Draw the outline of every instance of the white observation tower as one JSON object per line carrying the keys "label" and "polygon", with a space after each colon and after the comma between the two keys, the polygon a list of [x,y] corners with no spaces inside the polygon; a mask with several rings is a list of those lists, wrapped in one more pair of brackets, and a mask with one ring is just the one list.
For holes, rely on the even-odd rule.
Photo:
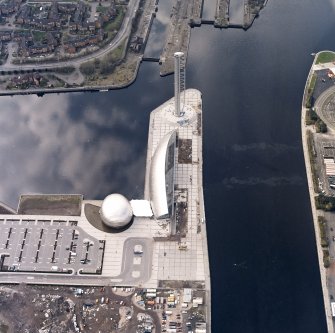
{"label": "white observation tower", "polygon": [[[182,116],[182,113],[185,101],[185,60],[184,53],[182,52],[178,52],[174,53],[174,63],[175,67],[174,80],[175,104],[175,115],[178,117]],[[182,105],[181,103],[180,96],[183,91],[183,96]]]}

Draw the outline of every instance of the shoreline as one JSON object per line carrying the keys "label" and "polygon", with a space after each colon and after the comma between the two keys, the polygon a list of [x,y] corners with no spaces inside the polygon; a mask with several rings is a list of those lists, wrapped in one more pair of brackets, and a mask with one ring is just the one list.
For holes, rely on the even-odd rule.
{"label": "shoreline", "polygon": [[212,305],[211,300],[211,288],[210,269],[208,248],[207,227],[207,223],[205,215],[205,205],[203,183],[203,130],[202,132],[203,126],[203,118],[201,112],[201,134],[198,139],[199,143],[199,164],[198,181],[199,187],[198,185],[199,195],[199,207],[200,211],[199,217],[203,227],[201,229],[204,255],[207,259],[204,264],[205,266],[205,279],[206,301],[207,305],[206,309],[207,311],[206,315],[208,326],[208,333],[212,332],[211,325],[211,309]]}
{"label": "shoreline", "polygon": [[316,208],[314,199],[315,195],[312,177],[312,173],[310,160],[308,151],[307,138],[307,131],[310,130],[313,132],[312,127],[308,128],[305,123],[306,113],[307,108],[305,107],[305,103],[307,88],[310,82],[311,77],[314,72],[313,68],[315,64],[317,58],[320,52],[317,52],[315,56],[308,75],[305,86],[304,91],[302,102],[301,113],[301,129],[303,150],[307,180],[311,206],[314,229],[315,238],[318,257],[320,275],[323,297],[327,328],[328,333],[334,333],[334,328],[331,311],[328,291],[327,284],[327,274],[326,269],[323,264],[323,253],[320,240],[320,233],[318,225],[318,213]]}
{"label": "shoreline", "polygon": [[139,69],[142,62],[142,56],[139,56],[139,60],[137,61],[136,66],[133,77],[128,81],[123,84],[117,85],[94,86],[72,87],[66,88],[46,89],[48,88],[40,89],[32,89],[8,91],[0,91],[0,96],[6,96],[27,95],[36,95],[40,98],[46,94],[73,93],[74,92],[89,92],[93,93],[98,92],[105,92],[111,90],[118,90],[126,88],[133,84],[137,78]]}

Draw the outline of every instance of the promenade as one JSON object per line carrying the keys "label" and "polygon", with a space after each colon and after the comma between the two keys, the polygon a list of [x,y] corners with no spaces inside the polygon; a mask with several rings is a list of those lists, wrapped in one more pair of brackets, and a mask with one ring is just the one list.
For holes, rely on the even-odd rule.
{"label": "promenade", "polygon": [[314,192],[312,172],[311,164],[309,156],[308,146],[307,141],[307,132],[310,131],[315,134],[314,126],[306,126],[306,114],[307,108],[305,107],[306,101],[307,91],[313,74],[315,70],[322,68],[326,65],[317,65],[315,64],[318,54],[315,57],[308,76],[305,87],[304,92],[301,113],[301,127],[303,148],[306,171],[308,183],[308,188],[309,192],[312,211],[313,221],[315,234],[315,238],[317,250],[319,265],[321,282],[323,295],[326,319],[327,325],[327,329],[329,333],[333,333],[334,329],[333,320],[331,311],[328,287],[328,283],[327,270],[324,266],[323,261],[323,251],[321,246],[320,237],[320,232],[318,224],[318,216],[323,214],[322,212],[317,210],[315,203],[315,199],[316,193]]}

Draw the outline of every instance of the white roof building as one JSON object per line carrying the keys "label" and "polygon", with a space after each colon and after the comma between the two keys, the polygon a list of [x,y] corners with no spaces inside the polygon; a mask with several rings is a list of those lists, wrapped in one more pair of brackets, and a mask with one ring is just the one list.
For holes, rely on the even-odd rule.
{"label": "white roof building", "polygon": [[149,178],[149,183],[150,199],[151,205],[154,215],[157,219],[166,218],[172,215],[173,206],[174,168],[174,156],[176,136],[176,130],[173,130],[165,135],[160,141],[156,149],[151,162]]}
{"label": "white roof building", "polygon": [[188,288],[185,288],[183,292],[183,303],[190,303],[192,300],[192,289]]}

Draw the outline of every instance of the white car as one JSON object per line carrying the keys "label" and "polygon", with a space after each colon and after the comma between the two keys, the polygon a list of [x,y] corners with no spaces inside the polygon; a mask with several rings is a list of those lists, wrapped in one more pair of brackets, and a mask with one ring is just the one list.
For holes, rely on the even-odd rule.
{"label": "white car", "polygon": [[138,244],[134,246],[134,254],[138,254],[139,255],[143,254],[143,249],[142,245]]}

